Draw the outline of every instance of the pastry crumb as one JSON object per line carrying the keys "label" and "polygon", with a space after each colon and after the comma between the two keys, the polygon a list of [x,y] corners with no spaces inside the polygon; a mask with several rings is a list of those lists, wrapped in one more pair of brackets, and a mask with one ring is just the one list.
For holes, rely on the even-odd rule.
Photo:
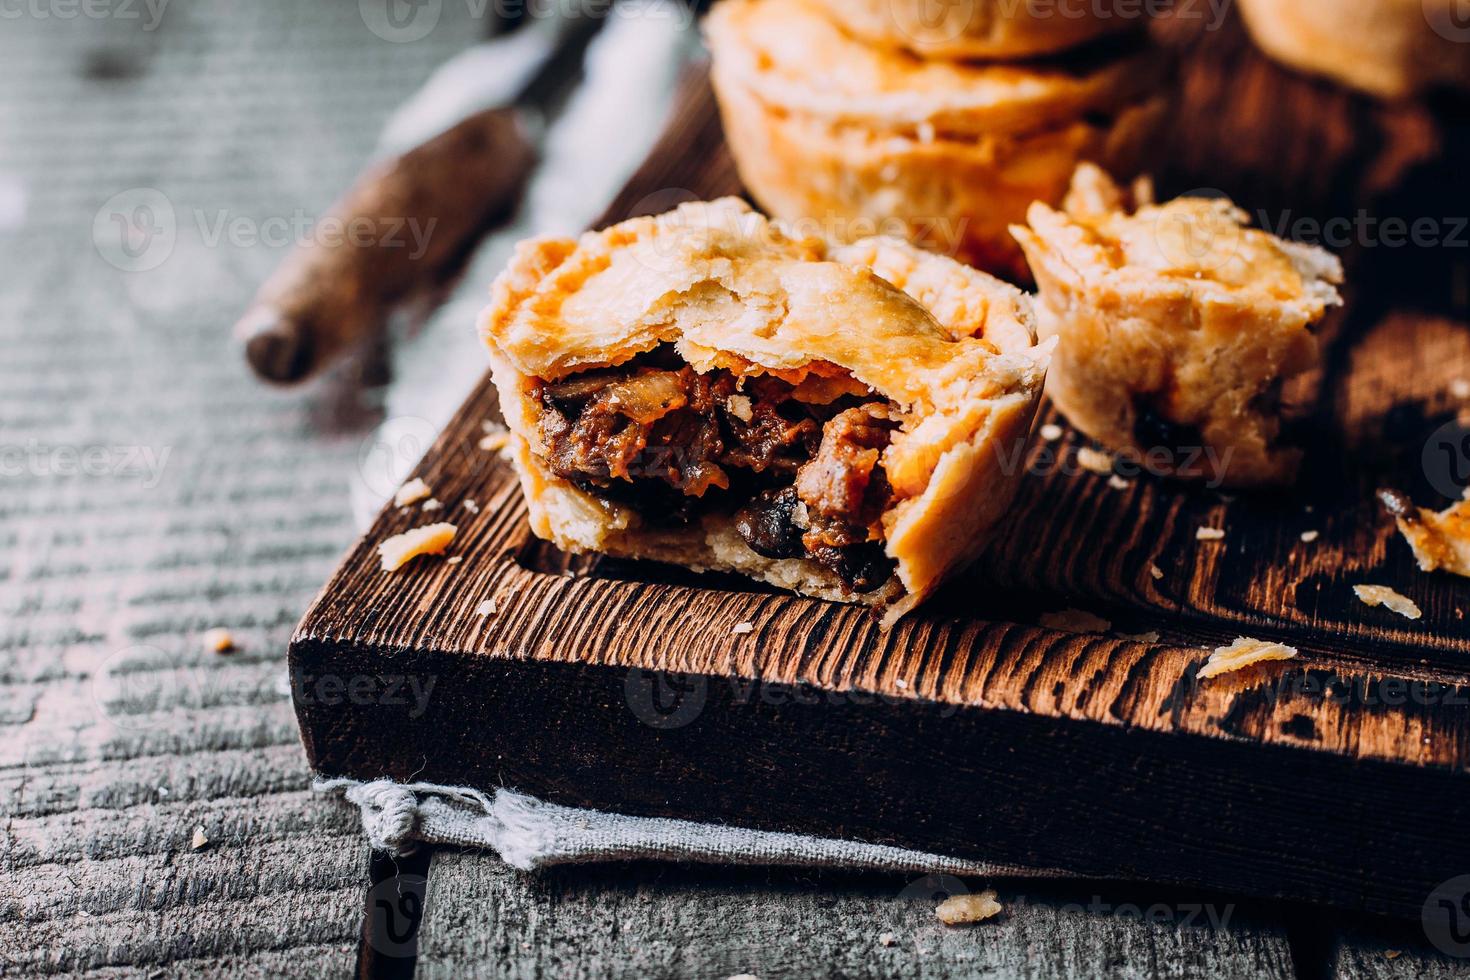
{"label": "pastry crumb", "polygon": [[753,405],[749,397],[737,394],[729,396],[726,403],[727,408],[732,415],[744,422],[750,422],[753,417]]}
{"label": "pastry crumb", "polygon": [[940,921],[947,925],[973,924],[992,918],[1004,910],[994,890],[987,890],[977,894],[951,896],[937,906],[935,912]]}
{"label": "pastry crumb", "polygon": [[472,499],[465,499],[462,505],[466,511],[472,514],[480,514],[480,508],[476,500]]}
{"label": "pastry crumb", "polygon": [[1076,633],[1102,633],[1111,629],[1111,622],[1088,612],[1072,608],[1068,608],[1060,611],[1044,613],[1039,617],[1039,625],[1047,628]]}
{"label": "pastry crumb", "polygon": [[431,554],[442,554],[457,533],[457,527],[449,523],[437,523],[417,528],[388,538],[377,546],[382,571],[394,572],[416,556]]}
{"label": "pastry crumb", "polygon": [[1140,633],[1119,633],[1118,636],[1122,639],[1134,642],[1151,644],[1159,642],[1161,635],[1158,631],[1147,631]]}
{"label": "pastry crumb", "polygon": [[497,604],[493,598],[484,600],[476,607],[475,614],[482,617],[497,615],[498,610]]}
{"label": "pastry crumb", "polygon": [[421,505],[421,510],[428,512],[440,510],[443,508],[442,502],[435,498],[430,498]]}
{"label": "pastry crumb", "polygon": [[1061,426],[1054,423],[1044,423],[1039,430],[1039,434],[1042,439],[1048,442],[1055,442],[1061,439],[1064,435],[1064,431]]}
{"label": "pastry crumb", "polygon": [[897,943],[897,938],[892,932],[886,932],[879,935],[878,939],[878,943],[885,947],[894,947]]}
{"label": "pastry crumb", "polygon": [[1402,955],[1402,951],[1395,949],[1389,949],[1384,952],[1385,959],[1392,960],[1396,959]]}
{"label": "pastry crumb", "polygon": [[1113,458],[1106,453],[1084,446],[1077,449],[1077,463],[1084,469],[1099,475],[1112,474]]}
{"label": "pastry crumb", "polygon": [[431,496],[432,490],[422,478],[415,478],[401,485],[395,494],[393,504],[397,507],[405,507]]}
{"label": "pastry crumb", "polygon": [[1150,563],[1149,568],[1149,573],[1152,578],[1157,581],[1162,579],[1165,576],[1163,571],[1156,563]]}
{"label": "pastry crumb", "polygon": [[1404,493],[1394,490],[1381,490],[1379,497],[1385,508],[1395,518],[1398,529],[1409,544],[1421,570],[1428,572],[1442,570],[1470,578],[1470,500],[1462,500],[1439,512],[1415,506]]}
{"label": "pastry crumb", "polygon": [[1108,482],[1109,487],[1116,490],[1125,490],[1131,486],[1131,482],[1117,474],[1114,474],[1109,477]]}
{"label": "pastry crumb", "polygon": [[233,636],[229,630],[221,627],[217,627],[207,630],[202,637],[202,643],[205,651],[222,654],[232,652],[237,649]]}
{"label": "pastry crumb", "polygon": [[508,432],[494,432],[486,435],[479,440],[478,446],[481,450],[493,452],[503,452],[509,447],[512,435]]}
{"label": "pastry crumb", "polygon": [[1393,612],[1412,620],[1420,619],[1423,613],[1416,603],[1391,587],[1366,584],[1353,586],[1353,590],[1360,601],[1371,607],[1383,606]]}
{"label": "pastry crumb", "polygon": [[731,635],[745,635],[753,632],[755,628],[754,624],[748,620],[734,625],[731,630]]}
{"label": "pastry crumb", "polygon": [[1197,541],[1216,541],[1223,540],[1226,535],[1224,529],[1202,526],[1197,529],[1195,537]]}
{"label": "pastry crumb", "polygon": [[1280,643],[1239,636],[1230,646],[1216,648],[1198,672],[1197,677],[1202,680],[1238,670],[1256,663],[1294,659],[1298,654],[1297,649]]}
{"label": "pastry crumb", "polygon": [[1311,543],[1316,541],[1320,537],[1320,532],[1316,530],[1309,530],[1301,533],[1300,540],[1305,543]]}
{"label": "pastry crumb", "polygon": [[210,839],[207,837],[204,826],[200,825],[195,827],[191,838],[190,849],[193,851],[198,851],[205,848],[210,844]]}

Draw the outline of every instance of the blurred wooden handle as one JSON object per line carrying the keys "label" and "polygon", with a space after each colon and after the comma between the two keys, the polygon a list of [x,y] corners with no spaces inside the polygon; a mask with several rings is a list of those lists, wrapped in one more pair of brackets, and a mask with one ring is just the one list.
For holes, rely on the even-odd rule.
{"label": "blurred wooden handle", "polygon": [[533,162],[534,152],[512,108],[497,108],[472,115],[423,145],[367,171],[318,222],[309,240],[297,246],[262,287],[235,330],[250,366],[261,379],[276,383],[300,382],[381,326],[392,307],[460,261],[470,247],[517,198]]}

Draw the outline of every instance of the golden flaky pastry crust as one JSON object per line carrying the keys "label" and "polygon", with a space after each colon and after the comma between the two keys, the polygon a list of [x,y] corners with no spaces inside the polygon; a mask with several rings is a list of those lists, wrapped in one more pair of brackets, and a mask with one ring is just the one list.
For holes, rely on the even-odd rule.
{"label": "golden flaky pastry crust", "polygon": [[941,58],[1016,59],[1064,51],[1111,33],[1141,29],[1146,21],[1138,5],[1126,2],[1057,0],[950,0],[941,4],[928,0],[817,0],[829,17],[849,32],[872,44],[909,50],[925,56]]}
{"label": "golden flaky pastry crust", "polygon": [[1333,79],[1380,96],[1400,98],[1440,86],[1470,88],[1470,25],[1465,20],[1462,0],[1241,0],[1241,12],[1256,43],[1273,57],[1293,67]]}
{"label": "golden flaky pastry crust", "polygon": [[827,236],[847,240],[877,233],[897,235],[996,273],[1024,280],[1026,267],[1007,229],[1034,199],[1058,204],[1079,159],[1098,160],[1117,172],[1135,172],[1166,108],[1167,58],[1146,46],[1083,56],[1065,66],[926,61],[906,53],[867,45],[841,31],[806,0],[723,0],[706,19],[705,29],[713,57],[712,76],[729,144],[746,186],[774,216],[807,224]]}
{"label": "golden flaky pastry crust", "polygon": [[846,596],[832,573],[807,559],[767,559],[748,549],[725,514],[710,513],[693,527],[661,528],[646,525],[632,509],[592,496],[551,473],[539,456],[537,382],[621,364],[662,344],[671,344],[700,372],[718,366],[748,375],[771,373],[795,384],[809,378],[849,378],[894,402],[904,418],[881,460],[894,497],[881,519],[885,551],[896,563],[904,594],[889,610],[890,622],[928,594],[945,576],[974,557],[1009,504],[1021,474],[1025,441],[1043,382],[1049,348],[1036,346],[1029,297],[1002,282],[899,241],[879,239],[845,245],[793,238],[736,199],[687,204],[663,216],[633,219],[578,239],[546,238],[523,242],[496,283],[482,325],[534,532],[568,549],[665,560],[696,568],[734,571],[815,596],[879,604],[883,595]]}
{"label": "golden flaky pastry crust", "polygon": [[1048,384],[1049,394],[1074,425],[1112,450],[1133,453],[1152,472],[1205,479],[1227,485],[1250,485],[1286,480],[1296,471],[1300,453],[1276,446],[1280,425],[1276,401],[1282,382],[1317,363],[1317,343],[1309,329],[1339,297],[1334,287],[1343,278],[1339,260],[1319,248],[1288,242],[1246,226],[1246,216],[1224,199],[1186,198],[1129,209],[1119,188],[1096,167],[1082,166],[1061,212],[1038,202],[1028,210],[1029,227],[1014,227],[1039,285],[1038,321],[1043,335],[1061,339]]}

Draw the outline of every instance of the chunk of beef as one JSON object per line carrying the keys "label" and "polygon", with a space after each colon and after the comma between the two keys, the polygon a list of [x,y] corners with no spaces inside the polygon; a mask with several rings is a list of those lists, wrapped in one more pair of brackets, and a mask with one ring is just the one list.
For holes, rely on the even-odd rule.
{"label": "chunk of beef", "polygon": [[850,588],[865,592],[882,584],[892,574],[893,564],[875,540],[874,527],[890,500],[891,489],[879,460],[898,424],[893,411],[886,404],[875,402],[848,409],[833,417],[824,427],[821,444],[813,458],[799,469],[795,485],[798,496],[807,509],[809,526],[801,541],[812,558],[835,572]]}

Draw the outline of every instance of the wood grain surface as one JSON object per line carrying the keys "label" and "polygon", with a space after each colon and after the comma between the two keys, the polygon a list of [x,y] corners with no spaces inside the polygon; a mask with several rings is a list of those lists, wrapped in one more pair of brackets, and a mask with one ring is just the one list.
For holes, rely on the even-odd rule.
{"label": "wood grain surface", "polygon": [[716,876],[693,868],[615,865],[596,869],[561,869],[538,875],[530,888],[521,888],[518,873],[482,855],[449,853],[435,855],[428,918],[419,937],[418,976],[445,979],[476,971],[501,977],[726,977],[746,974],[769,980],[820,977],[1023,977],[1041,980],[1104,976],[1127,980],[1221,977],[1287,980],[1295,975],[1287,936],[1280,925],[1228,898],[1111,887],[1102,889],[1000,882],[998,894],[1005,911],[994,920],[972,927],[945,927],[933,914],[936,901],[953,891],[975,891],[982,883],[939,876],[913,879],[768,869],[727,871]]}
{"label": "wood grain surface", "polygon": [[[384,511],[307,615],[291,645],[299,716],[312,765],[326,773],[514,786],[564,803],[829,834],[1071,870],[1082,875],[1192,884],[1416,917],[1430,888],[1470,867],[1470,849],[1459,830],[1468,813],[1469,591],[1464,580],[1420,574],[1371,497],[1378,485],[1402,486],[1428,502],[1424,441],[1456,411],[1450,385],[1467,371],[1463,255],[1450,247],[1407,250],[1354,226],[1340,248],[1353,271],[1348,305],[1325,328],[1326,368],[1291,395],[1309,459],[1302,482],[1284,492],[1236,496],[1139,477],[1121,491],[1070,464],[1079,436],[1035,447],[1009,536],[930,604],[885,634],[860,610],[637,563],[568,557],[529,536],[514,477],[477,443],[496,402],[486,381],[418,468],[460,530],[452,551],[463,564],[426,560],[390,578],[377,569],[375,543],[427,520],[411,511]],[[1237,28],[1203,34],[1176,20],[1162,32],[1182,53],[1181,99],[1159,177],[1164,192],[1220,187],[1265,223],[1311,238],[1312,222],[1359,215],[1447,219],[1467,210],[1446,155],[1463,138],[1454,107],[1384,108],[1273,67],[1253,53]],[[608,219],[739,189],[721,152],[708,89],[692,84],[664,143],[609,212]],[[321,678],[377,677],[386,666],[439,686],[422,715],[378,701],[328,703],[309,692]],[[1195,674],[1208,649],[1244,632],[1300,647],[1300,660],[1199,684]],[[1390,584],[1418,600],[1425,617],[1413,623],[1355,602],[1352,584]],[[1112,621],[1111,633],[1079,635],[1036,627],[1039,613],[1079,606]],[[1226,529],[1222,543],[1195,541],[1202,525]],[[1156,629],[1158,643],[1122,637]],[[498,615],[474,614],[491,597]]]}
{"label": "wood grain surface", "polygon": [[[356,4],[261,2],[103,5],[102,15],[43,3],[6,9],[0,29],[0,61],[9,77],[0,100],[0,503],[0,975],[347,977],[355,971],[370,855],[355,811],[312,793],[286,685],[285,646],[300,613],[353,536],[347,481],[372,412],[349,373],[292,400],[264,393],[228,346],[228,327],[279,257],[275,250],[208,233],[222,220],[254,228],[324,209],[363,163],[390,109],[478,33],[462,5],[445,6],[440,30],[412,45],[392,45],[367,31]],[[178,232],[120,267],[112,216],[145,202]],[[204,649],[202,632],[219,625],[233,632],[239,650],[225,657]],[[209,845],[193,850],[194,828],[204,828]]]}
{"label": "wood grain surface", "polygon": [[[363,941],[364,908],[425,868],[404,861],[400,880],[369,859],[355,809],[312,795],[285,686],[284,644],[300,612],[352,536],[347,487],[374,413],[349,372],[293,396],[262,395],[228,351],[227,328],[279,257],[272,249],[202,243],[195,214],[263,220],[326,207],[362,164],[384,115],[438,64],[477,36],[471,5],[444,3],[439,28],[415,43],[392,44],[368,33],[356,3],[171,3],[154,31],[143,4],[126,5],[141,17],[5,17],[0,60],[10,71],[0,106],[0,342],[0,448],[123,447],[106,473],[61,473],[40,464],[0,474],[0,908],[0,975],[341,977],[365,967],[387,977],[412,966]],[[926,905],[898,897],[913,883],[853,876],[621,866],[524,876],[482,853],[435,852],[418,964],[426,975],[758,975],[1244,977],[1465,977],[1467,963],[1436,953],[1415,930],[1356,924],[1300,951],[1291,910],[1242,901],[1225,929],[1140,923],[1120,905],[1179,907],[1202,899],[1161,890],[999,884],[1007,917],[976,929],[936,932]],[[1391,311],[1417,325],[1425,362],[1441,373],[1464,337],[1464,279],[1419,269],[1450,256],[1392,253],[1358,333],[1395,351]],[[158,269],[130,272],[108,266],[89,238],[109,196],[145,186],[165,192],[183,224],[174,252]],[[1218,154],[1248,187],[1268,188],[1287,163],[1226,134],[1212,143],[1176,148],[1208,175]],[[1305,81],[1290,84],[1361,118],[1385,150],[1416,144],[1421,110],[1379,110]],[[673,580],[663,570],[568,560],[529,543],[514,553],[525,564],[658,584]],[[1315,120],[1294,139],[1294,174],[1340,159],[1341,129]],[[1342,390],[1352,418],[1383,418],[1395,389],[1371,380]],[[659,187],[724,186],[729,163],[702,145],[703,177],[669,167]],[[219,624],[233,630],[242,648],[227,658],[203,651],[198,633]],[[157,483],[139,462],[144,449],[166,456]],[[1187,85],[1225,95],[1223,79],[1189,74]],[[196,853],[189,845],[194,826],[205,826],[212,844]],[[466,443],[460,450],[474,466],[492,463]],[[1092,911],[1094,894],[1115,907]]]}

